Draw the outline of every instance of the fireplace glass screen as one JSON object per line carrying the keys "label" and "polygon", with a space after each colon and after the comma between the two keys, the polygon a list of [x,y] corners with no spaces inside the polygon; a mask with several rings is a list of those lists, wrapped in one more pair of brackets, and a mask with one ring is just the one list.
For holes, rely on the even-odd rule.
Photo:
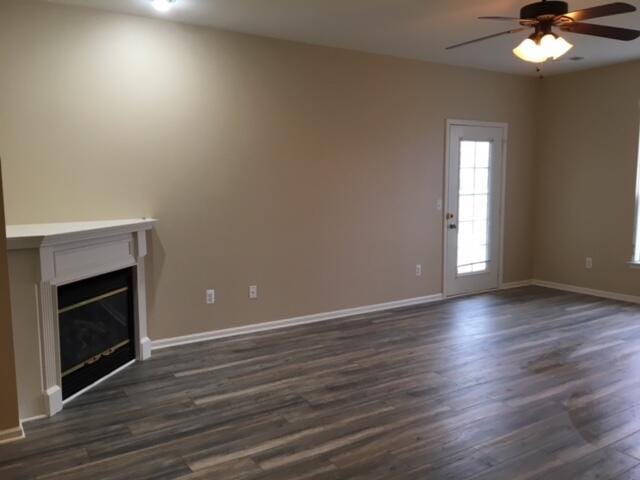
{"label": "fireplace glass screen", "polygon": [[59,287],[58,292],[58,309],[63,398],[67,398],[133,359],[135,355],[133,320],[134,312],[132,270],[126,269]]}

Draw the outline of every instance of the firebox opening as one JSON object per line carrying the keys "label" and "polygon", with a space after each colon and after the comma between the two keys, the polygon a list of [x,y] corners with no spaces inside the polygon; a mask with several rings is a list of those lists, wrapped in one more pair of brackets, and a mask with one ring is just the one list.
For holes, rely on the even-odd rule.
{"label": "firebox opening", "polygon": [[100,379],[135,358],[133,269],[129,268],[65,285],[58,288],[58,310],[63,399],[65,399]]}

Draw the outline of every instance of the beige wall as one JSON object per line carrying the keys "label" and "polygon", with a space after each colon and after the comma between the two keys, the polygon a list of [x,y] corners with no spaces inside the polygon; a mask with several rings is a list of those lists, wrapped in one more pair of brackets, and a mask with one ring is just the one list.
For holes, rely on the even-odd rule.
{"label": "beige wall", "polygon": [[[525,280],[532,275],[531,234],[534,121],[532,116],[538,91],[537,80],[260,38],[83,9],[5,0],[0,5],[0,140],[6,165],[5,184],[8,222],[21,223],[155,216],[161,221],[151,243],[150,335],[156,339],[426,295],[441,291],[442,219],[435,202],[443,195],[445,120],[451,118],[509,122],[504,281]],[[204,289],[216,288],[217,305],[204,305]],[[247,300],[247,285],[259,284],[260,300]],[[422,263],[425,275],[416,279],[415,264]]]}
{"label": "beige wall", "polygon": [[[541,99],[540,146],[536,169],[535,278],[626,294],[640,295],[640,270],[630,269],[627,264],[632,255],[636,172],[640,118],[640,61],[607,68],[544,79]],[[585,270],[586,256],[593,256],[593,270]]]}
{"label": "beige wall", "polygon": [[14,361],[14,353],[10,301],[6,243],[6,237],[4,232],[5,220],[1,180],[2,176],[0,171],[0,292],[0,432],[19,426],[16,379],[16,373]]}

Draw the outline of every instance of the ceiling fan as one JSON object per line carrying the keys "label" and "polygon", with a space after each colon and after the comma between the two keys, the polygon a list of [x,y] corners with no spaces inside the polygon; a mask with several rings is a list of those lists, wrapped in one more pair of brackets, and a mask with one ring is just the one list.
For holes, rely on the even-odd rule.
{"label": "ceiling fan", "polygon": [[518,22],[521,27],[486,36],[447,47],[449,50],[497,37],[534,29],[532,34],[513,50],[514,54],[524,61],[535,63],[543,63],[551,58],[555,60],[561,57],[574,46],[553,32],[554,28],[562,31],[625,41],[631,41],[640,37],[640,30],[636,30],[581,22],[581,21],[637,11],[636,7],[627,3],[617,2],[570,12],[568,3],[563,1],[549,1],[544,0],[524,6],[521,10],[520,17],[507,17],[495,16],[479,17],[484,20],[497,20]]}

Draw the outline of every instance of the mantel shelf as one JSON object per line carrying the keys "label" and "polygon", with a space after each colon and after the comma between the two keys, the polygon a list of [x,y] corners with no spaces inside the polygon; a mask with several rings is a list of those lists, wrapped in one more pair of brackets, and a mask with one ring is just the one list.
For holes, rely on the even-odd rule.
{"label": "mantel shelf", "polygon": [[8,225],[6,229],[8,250],[14,250],[38,248],[89,239],[128,233],[136,231],[152,229],[157,220],[150,218],[78,222]]}

